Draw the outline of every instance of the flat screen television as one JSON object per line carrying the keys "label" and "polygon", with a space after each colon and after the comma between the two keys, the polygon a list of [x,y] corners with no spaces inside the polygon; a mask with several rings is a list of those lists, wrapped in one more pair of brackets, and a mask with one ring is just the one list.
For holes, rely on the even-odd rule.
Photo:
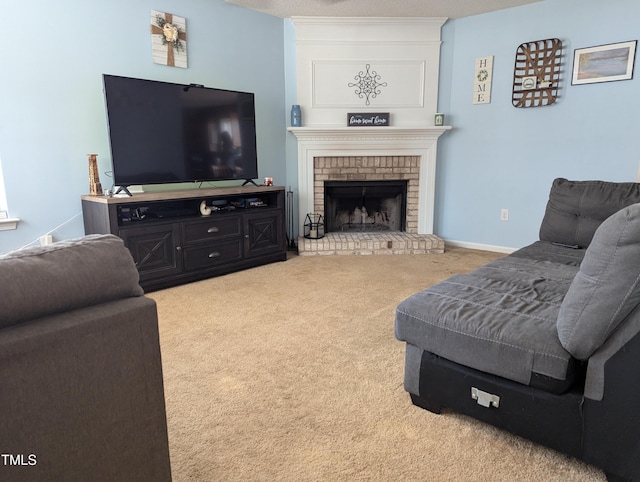
{"label": "flat screen television", "polygon": [[103,74],[103,78],[113,172],[114,185],[125,188],[131,185],[229,180],[235,179],[249,181],[258,177],[254,94],[206,87],[192,84],[185,85]]}

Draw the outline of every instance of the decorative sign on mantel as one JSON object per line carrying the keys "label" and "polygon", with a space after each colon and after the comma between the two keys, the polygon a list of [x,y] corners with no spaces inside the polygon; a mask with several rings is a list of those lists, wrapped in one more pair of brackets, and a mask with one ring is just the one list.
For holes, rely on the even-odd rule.
{"label": "decorative sign on mantel", "polygon": [[151,26],[150,26],[152,46],[152,54],[153,62],[158,64],[183,68],[187,68],[186,31],[186,22],[185,18],[176,16],[170,13],[165,13],[151,10]]}
{"label": "decorative sign on mantel", "polygon": [[349,127],[369,127],[374,126],[376,127],[389,126],[389,113],[347,113],[347,123]]}

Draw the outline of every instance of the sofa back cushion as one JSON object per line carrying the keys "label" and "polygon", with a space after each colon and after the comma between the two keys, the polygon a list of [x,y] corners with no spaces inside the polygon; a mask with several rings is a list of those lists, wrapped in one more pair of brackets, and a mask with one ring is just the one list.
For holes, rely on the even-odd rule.
{"label": "sofa back cushion", "polygon": [[139,284],[139,275],[131,255],[121,239],[112,235],[91,235],[83,238],[64,241],[47,246],[22,249],[0,256],[0,282],[2,286],[2,294],[0,298],[0,328],[35,318],[133,296],[141,296],[143,291]]}
{"label": "sofa back cushion", "polygon": [[577,359],[585,360],[604,343],[607,338],[640,302],[640,204],[634,204],[619,211],[604,221],[596,231],[592,241],[586,252],[579,270],[572,282],[559,310],[557,322],[558,336],[563,347]]}
{"label": "sofa back cushion", "polygon": [[553,182],[540,231],[540,240],[584,247],[588,247],[596,230],[603,221],[624,207],[636,203],[640,203],[640,184],[631,182],[621,183],[598,181],[572,181],[562,178],[557,178]]}

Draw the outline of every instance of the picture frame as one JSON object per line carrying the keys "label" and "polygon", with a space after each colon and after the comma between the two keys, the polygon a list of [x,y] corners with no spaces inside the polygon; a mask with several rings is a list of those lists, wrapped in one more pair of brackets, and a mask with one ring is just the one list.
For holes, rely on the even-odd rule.
{"label": "picture frame", "polygon": [[636,48],[637,46],[637,40],[624,42],[615,43],[579,49],[575,49],[573,66],[572,85],[577,85],[616,81],[627,80],[632,79],[633,75]]}

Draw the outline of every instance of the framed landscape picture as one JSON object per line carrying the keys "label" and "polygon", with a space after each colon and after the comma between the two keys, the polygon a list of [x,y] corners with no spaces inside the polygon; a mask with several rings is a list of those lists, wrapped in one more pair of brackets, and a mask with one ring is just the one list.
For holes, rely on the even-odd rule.
{"label": "framed landscape picture", "polygon": [[631,79],[633,75],[634,63],[637,41],[630,41],[625,42],[579,49],[575,49],[572,81],[572,85],[588,84],[593,83],[627,80]]}

